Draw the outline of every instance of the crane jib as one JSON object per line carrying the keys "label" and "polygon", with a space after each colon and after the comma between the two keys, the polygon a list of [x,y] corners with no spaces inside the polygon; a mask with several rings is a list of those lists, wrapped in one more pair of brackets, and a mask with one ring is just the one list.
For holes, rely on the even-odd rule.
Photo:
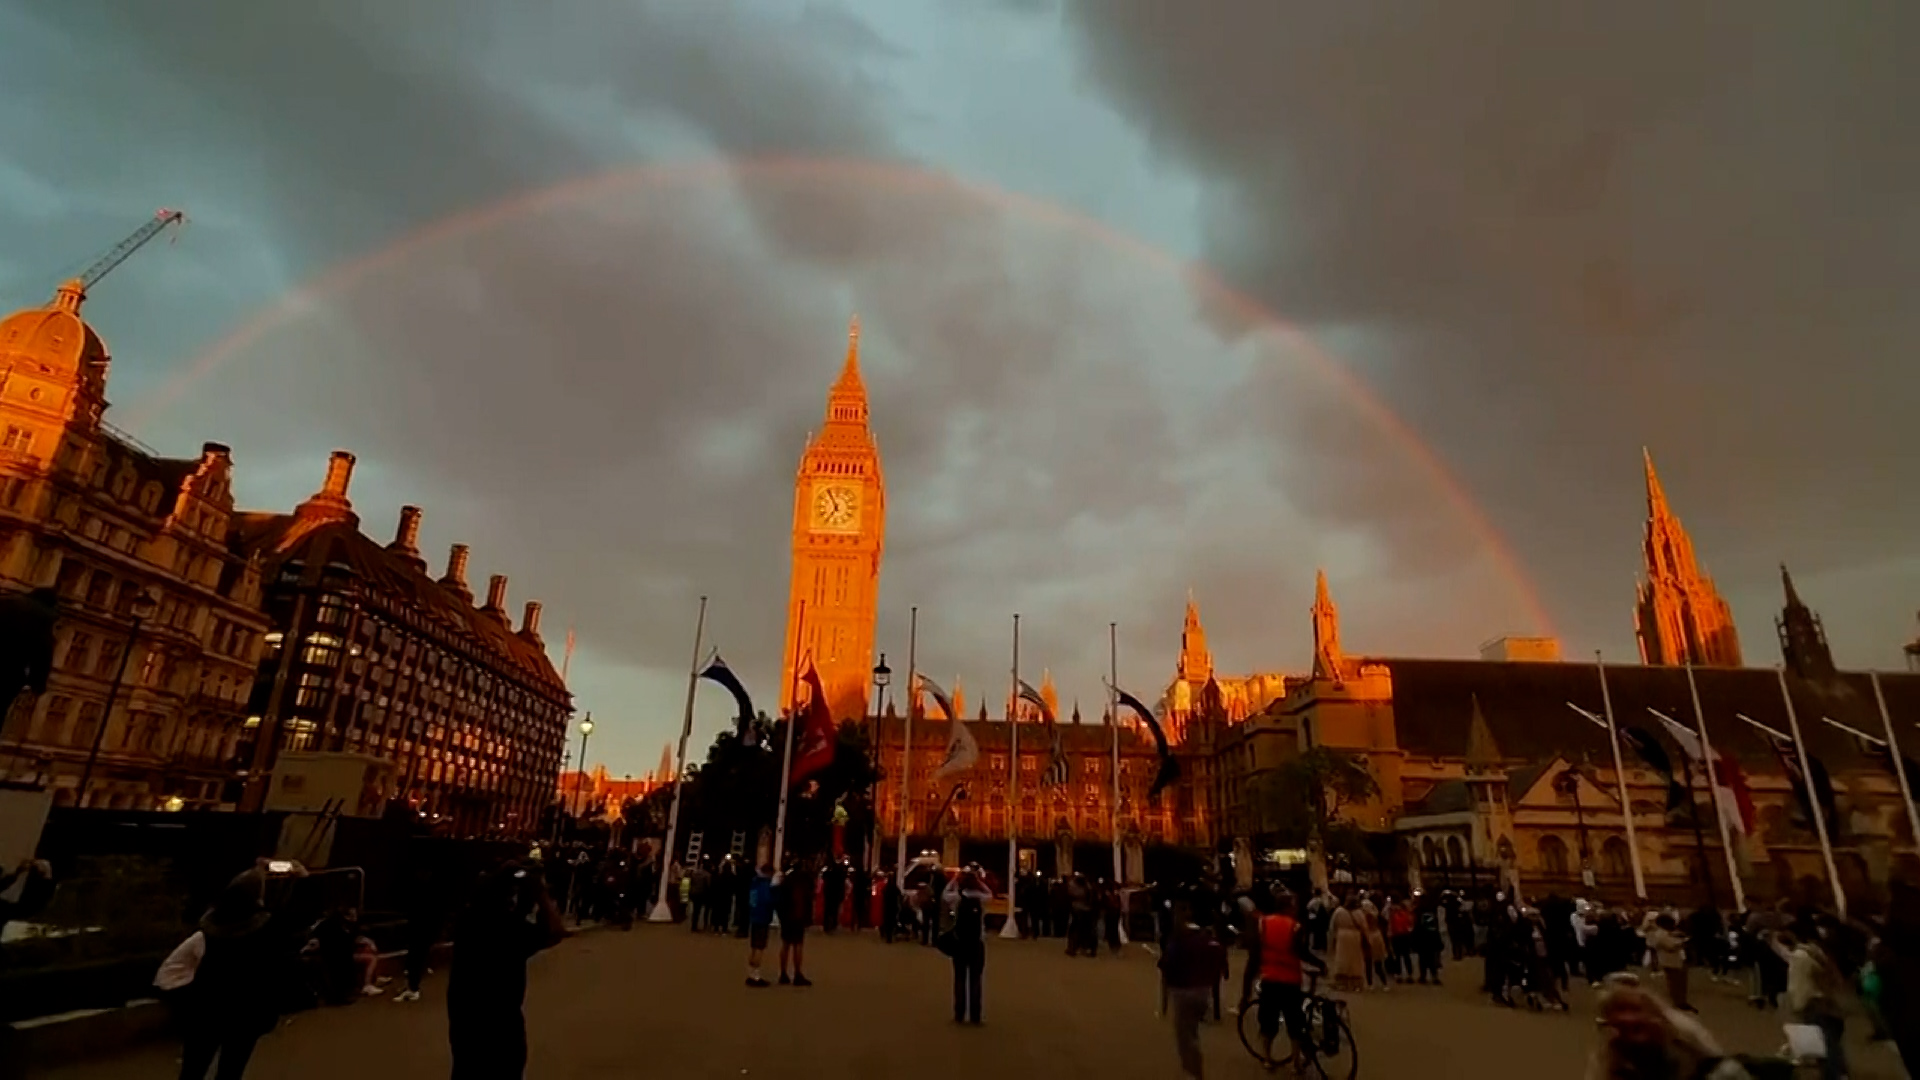
{"label": "crane jib", "polygon": [[79,280],[84,289],[90,288],[166,228],[185,222],[185,215],[182,211],[163,208],[156,213],[153,218],[114,247],[89,267],[80,275]]}

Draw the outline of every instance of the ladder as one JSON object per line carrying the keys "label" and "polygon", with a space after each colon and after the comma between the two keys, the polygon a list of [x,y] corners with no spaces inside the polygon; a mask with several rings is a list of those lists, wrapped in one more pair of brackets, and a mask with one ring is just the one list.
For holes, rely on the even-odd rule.
{"label": "ladder", "polygon": [[685,864],[690,866],[698,863],[701,854],[704,832],[696,831],[689,835]]}
{"label": "ladder", "polygon": [[744,855],[747,834],[745,830],[734,830],[729,849],[730,856],[735,859],[741,859]]}

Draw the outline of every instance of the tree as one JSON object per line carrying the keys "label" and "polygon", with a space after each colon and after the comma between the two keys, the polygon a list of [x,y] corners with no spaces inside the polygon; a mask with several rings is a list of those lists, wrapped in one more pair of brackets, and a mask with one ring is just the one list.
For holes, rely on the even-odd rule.
{"label": "tree", "polygon": [[[708,850],[730,841],[734,832],[744,832],[750,846],[762,828],[772,827],[777,820],[787,721],[770,721],[764,715],[750,726],[744,737],[733,729],[721,732],[708,749],[704,765],[689,768],[681,788],[681,808],[676,849],[684,849],[685,838],[697,830],[709,836]],[[789,791],[786,850],[806,856],[823,850],[830,844],[832,809],[842,799],[849,812],[848,838],[868,837],[872,829],[871,789],[881,774],[873,763],[864,726],[850,721],[840,725],[833,762]],[[652,835],[664,835],[673,797],[673,787],[668,784],[641,801],[626,817]]]}
{"label": "tree", "polygon": [[1366,851],[1357,827],[1343,819],[1343,810],[1376,797],[1381,791],[1363,755],[1318,745],[1300,754],[1250,784],[1249,800],[1257,830],[1279,846],[1308,848],[1316,837],[1329,854],[1346,854],[1359,859]]}

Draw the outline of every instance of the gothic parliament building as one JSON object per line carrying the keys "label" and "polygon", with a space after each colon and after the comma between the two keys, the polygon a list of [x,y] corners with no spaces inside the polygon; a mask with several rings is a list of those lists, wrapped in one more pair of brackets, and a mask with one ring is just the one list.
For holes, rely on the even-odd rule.
{"label": "gothic parliament building", "polygon": [[[1851,897],[1870,895],[1917,852],[1909,815],[1883,747],[1854,733],[1884,736],[1887,715],[1919,758],[1920,675],[1837,671],[1819,621],[1782,570],[1786,601],[1776,621],[1785,669],[1746,667],[1730,609],[1704,571],[1648,457],[1642,571],[1635,606],[1640,665],[1565,662],[1551,639],[1499,639],[1473,659],[1392,658],[1346,652],[1340,640],[1338,611],[1323,574],[1308,612],[1315,646],[1305,666],[1239,675],[1215,671],[1198,605],[1189,597],[1172,673],[1157,706],[1181,767],[1177,783],[1149,798],[1157,751],[1144,728],[1122,721],[1116,807],[1112,718],[1061,717],[1063,744],[1073,763],[1067,784],[1041,785],[1049,751],[1037,711],[1017,710],[1020,783],[1009,792],[1010,723],[981,706],[969,717],[964,687],[950,688],[955,713],[972,724],[980,763],[957,784],[933,785],[955,719],[910,691],[911,729],[890,703],[880,717],[868,715],[886,515],[884,476],[860,368],[857,320],[819,432],[810,438],[797,467],[781,709],[790,708],[810,657],[837,716],[871,724],[884,773],[874,800],[887,849],[905,814],[911,849],[997,866],[1011,829],[1019,840],[1024,868],[1112,876],[1116,831],[1126,880],[1152,880],[1165,866],[1231,853],[1237,875],[1292,866],[1303,854],[1271,849],[1271,779],[1293,756],[1320,745],[1364,760],[1380,788],[1376,798],[1340,811],[1369,840],[1352,873],[1388,884],[1462,887],[1507,882],[1539,896],[1550,890],[1623,899],[1634,894],[1629,843],[1635,843],[1649,896],[1681,902],[1730,897],[1735,874],[1746,896],[1826,895],[1827,877],[1817,836],[1769,732],[1798,731],[1833,783],[1826,815],[1840,881]],[[1601,715],[1610,711],[1621,728],[1641,728],[1663,746],[1679,777],[1686,756],[1655,712],[1707,731],[1714,750],[1738,763],[1746,789],[1737,829],[1695,828],[1687,807],[1669,809],[1667,779],[1625,751],[1623,785]],[[1701,821],[1715,821],[1704,781],[1689,780]]]}

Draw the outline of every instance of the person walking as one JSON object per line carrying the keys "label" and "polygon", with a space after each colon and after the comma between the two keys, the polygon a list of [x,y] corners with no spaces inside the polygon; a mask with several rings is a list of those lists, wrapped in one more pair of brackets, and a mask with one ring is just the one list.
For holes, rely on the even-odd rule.
{"label": "person walking", "polygon": [[1665,979],[1671,1006],[1683,1012],[1697,1012],[1689,1003],[1689,989],[1687,947],[1689,938],[1678,932],[1676,919],[1670,914],[1662,913],[1657,916],[1646,936],[1646,943]]}
{"label": "person walking", "polygon": [[1827,1051],[1820,1063],[1823,1080],[1843,1080],[1850,1074],[1843,1047],[1845,1022],[1838,994],[1844,981],[1832,958],[1812,940],[1800,940],[1789,930],[1776,934],[1774,948],[1784,954],[1787,967],[1786,1005],[1796,1022],[1819,1027],[1824,1038]]}
{"label": "person walking", "polygon": [[1334,989],[1352,991],[1360,990],[1367,974],[1364,925],[1358,892],[1349,892],[1340,906],[1333,910],[1330,918],[1328,935],[1333,953],[1332,978]]}
{"label": "person walking", "polygon": [[952,913],[952,926],[940,935],[953,965],[953,1006],[955,1023],[982,1024],[982,981],[985,959],[984,908],[992,894],[983,883],[981,869],[975,864],[967,867],[946,886],[942,898],[944,904]]}
{"label": "person walking", "polygon": [[1198,924],[1191,897],[1174,901],[1173,913],[1174,929],[1158,962],[1172,1017],[1176,1047],[1184,1078],[1203,1080],[1203,1058],[1199,1035],[1200,1025],[1227,972],[1227,953],[1209,929]]}
{"label": "person walking", "polygon": [[558,942],[565,934],[559,913],[546,892],[544,878],[517,861],[508,861],[484,876],[455,922],[447,996],[447,1013],[453,1080],[517,1080],[524,1075],[527,1056],[524,1008],[528,959]]}
{"label": "person walking", "polygon": [[420,1001],[422,984],[428,969],[432,950],[439,940],[446,919],[441,888],[435,874],[430,869],[420,868],[415,872],[407,900],[405,940],[406,952],[404,967],[406,985],[393,999],[398,1002]]}

